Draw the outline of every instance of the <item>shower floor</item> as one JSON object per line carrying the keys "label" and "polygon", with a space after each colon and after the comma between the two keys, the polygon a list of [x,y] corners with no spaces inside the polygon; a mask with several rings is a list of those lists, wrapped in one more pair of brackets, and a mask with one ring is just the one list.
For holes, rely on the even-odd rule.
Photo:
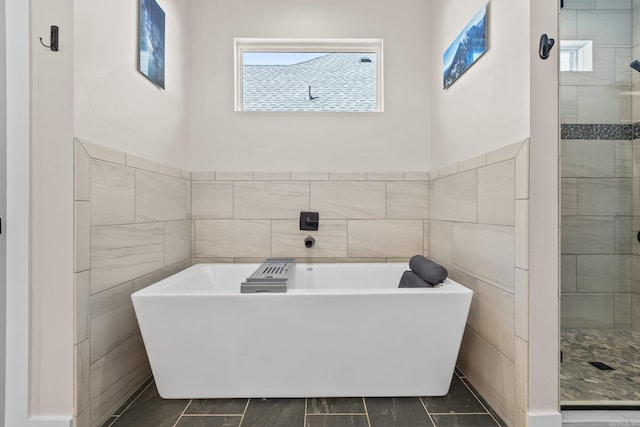
{"label": "shower floor", "polygon": [[[561,364],[561,406],[640,406],[640,333],[628,330],[592,330],[568,329],[561,332],[561,349],[563,353],[563,360]],[[588,362],[602,362],[615,370],[602,370],[593,366]]]}

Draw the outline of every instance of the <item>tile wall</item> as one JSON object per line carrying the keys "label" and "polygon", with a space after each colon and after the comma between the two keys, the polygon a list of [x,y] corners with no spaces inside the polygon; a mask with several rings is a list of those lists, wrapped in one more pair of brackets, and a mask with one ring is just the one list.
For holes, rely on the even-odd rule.
{"label": "tile wall", "polygon": [[632,174],[632,140],[561,140],[561,147],[561,291],[561,323],[563,328],[608,329],[630,329],[632,319]]}
{"label": "tile wall", "polygon": [[[291,257],[318,262],[370,262],[405,261],[413,255],[427,253],[428,214],[429,190],[427,173],[413,172],[366,173],[328,173],[192,172],[193,232],[193,263],[206,262],[236,262],[259,261],[266,257]],[[320,212],[320,226],[318,231],[299,231],[299,212],[308,210]],[[310,250],[304,246],[304,237],[313,236],[317,242]]]}
{"label": "tile wall", "polygon": [[430,194],[429,247],[431,257],[447,266],[451,277],[475,292],[458,363],[460,369],[508,425],[524,426],[528,404],[528,241],[529,219],[529,141],[522,141],[431,173]]}
{"label": "tile wall", "polygon": [[633,212],[632,223],[631,237],[632,245],[632,329],[637,331],[640,330],[640,235],[640,139],[633,140],[633,153],[632,190],[633,194],[632,199],[632,210]]}
{"label": "tile wall", "polygon": [[92,144],[75,140],[74,199],[74,261],[75,311],[74,361],[75,365],[74,412],[77,427],[98,426],[116,410],[151,374],[130,298],[131,293],[187,267],[190,263],[191,226],[190,221],[190,180],[187,172]]}
{"label": "tile wall", "polygon": [[[130,300],[130,293],[197,262],[257,262],[266,257],[290,256],[317,262],[372,262],[405,261],[415,253],[424,253],[445,264],[454,278],[475,291],[459,362],[462,371],[509,425],[523,426],[527,407],[528,307],[528,141],[523,141],[434,172],[431,178],[425,172],[344,173],[184,172],[88,143],[76,142],[76,346],[76,414],[79,427],[100,425],[150,374]],[[316,232],[299,231],[299,211],[312,210],[320,212],[320,229]],[[304,248],[303,240],[309,234],[317,239],[313,249]]]}

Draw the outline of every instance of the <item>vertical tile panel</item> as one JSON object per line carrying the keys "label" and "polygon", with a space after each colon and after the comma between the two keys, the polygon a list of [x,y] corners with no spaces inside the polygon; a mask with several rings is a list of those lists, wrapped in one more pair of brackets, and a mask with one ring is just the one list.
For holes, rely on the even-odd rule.
{"label": "vertical tile panel", "polygon": [[249,219],[292,219],[299,217],[299,212],[309,210],[309,182],[305,181],[235,181],[234,186],[234,219],[244,218]]}
{"label": "vertical tile panel", "polygon": [[561,288],[563,293],[577,292],[577,255],[561,255]]}
{"label": "vertical tile panel", "polygon": [[186,259],[190,257],[190,246],[191,236],[190,221],[170,221],[165,223],[164,256],[164,265],[166,266],[174,264],[179,261]]}
{"label": "vertical tile panel", "polygon": [[91,207],[89,201],[76,201],[74,204],[74,272],[82,271],[90,268],[90,235]]}
{"label": "vertical tile panel", "polygon": [[423,252],[423,220],[349,220],[348,225],[348,257],[409,257]]}
{"label": "vertical tile panel", "polygon": [[514,225],[515,174],[515,160],[508,160],[480,168],[477,172],[478,197],[477,201],[478,217],[478,222],[490,224],[505,225]]}
{"label": "vertical tile panel", "polygon": [[209,182],[205,181],[197,182],[192,182],[192,218],[233,218],[233,181],[221,181]]}
{"label": "vertical tile panel", "polygon": [[572,86],[560,85],[560,119],[562,124],[569,124],[578,123],[578,97],[577,86]]}
{"label": "vertical tile panel", "polygon": [[482,337],[510,360],[514,361],[514,336],[515,300],[512,294],[478,280],[478,292],[476,296],[478,299],[478,332]]}
{"label": "vertical tile panel", "polygon": [[88,154],[80,142],[76,139],[74,142],[74,200],[90,200],[91,188],[91,161]]}
{"label": "vertical tile panel", "polygon": [[129,224],[135,222],[135,170],[128,167],[98,160],[91,160],[91,226],[119,224]]}
{"label": "vertical tile panel", "polygon": [[75,334],[74,343],[76,344],[86,340],[89,336],[89,306],[90,284],[90,272],[88,270],[74,274],[74,303],[75,311],[74,322]]}
{"label": "vertical tile panel", "polygon": [[529,200],[516,200],[516,207],[515,232],[515,266],[524,269],[528,269],[529,265]]}
{"label": "vertical tile panel", "polygon": [[136,170],[136,222],[160,221],[179,220],[186,219],[186,181],[182,179],[141,170]]}
{"label": "vertical tile panel", "polygon": [[[632,141],[626,140],[620,141],[615,141],[616,153],[616,177],[624,177],[631,178],[633,175],[633,156]],[[631,69],[629,68],[627,62],[627,68]]]}
{"label": "vertical tile panel", "polygon": [[614,252],[618,254],[627,254],[632,253],[632,244],[633,240],[637,241],[634,237],[632,230],[632,217],[628,216],[619,216],[615,218],[615,235]]}
{"label": "vertical tile panel", "polygon": [[477,170],[471,170],[435,180],[433,184],[433,208],[431,219],[435,219],[455,221],[474,222],[477,220]]}
{"label": "vertical tile panel", "polygon": [[499,287],[513,294],[515,277],[514,268],[514,227],[474,224],[454,223],[452,231],[453,239],[453,266],[486,282]]}
{"label": "vertical tile panel", "polygon": [[143,224],[103,227],[93,227],[91,231],[91,293],[93,294],[133,279],[161,268],[164,262],[164,223]]}
{"label": "vertical tile panel", "polygon": [[90,402],[89,395],[90,397],[90,341],[85,339],[84,341],[74,346],[74,415],[77,415],[89,408]]}
{"label": "vertical tile panel", "polygon": [[94,362],[132,337],[134,332],[134,312],[132,303],[130,298],[133,291],[133,283],[129,282],[94,295],[90,297],[90,325],[91,347],[91,362]]}
{"label": "vertical tile panel", "polygon": [[413,182],[392,181],[387,182],[386,195],[386,217],[394,219],[427,219],[429,210],[428,202],[429,198],[428,192],[429,187],[427,182]]}
{"label": "vertical tile panel", "polygon": [[530,165],[529,160],[529,150],[530,144],[529,140],[526,140],[516,157],[515,194],[516,199],[525,199],[529,198]]}
{"label": "vertical tile panel", "polygon": [[261,258],[270,256],[271,250],[271,220],[195,220],[194,256],[199,257],[252,257]]}
{"label": "vertical tile panel", "polygon": [[529,276],[528,271],[516,268],[515,273],[515,318],[514,327],[516,336],[524,340],[528,340],[528,331],[529,327],[528,323],[529,315]]}
{"label": "vertical tile panel", "polygon": [[561,215],[566,216],[574,216],[578,215],[578,178],[561,178]]}
{"label": "vertical tile panel", "polygon": [[332,219],[385,219],[386,203],[386,183],[378,181],[317,181],[310,183],[310,206],[311,210],[320,212],[321,218]]}

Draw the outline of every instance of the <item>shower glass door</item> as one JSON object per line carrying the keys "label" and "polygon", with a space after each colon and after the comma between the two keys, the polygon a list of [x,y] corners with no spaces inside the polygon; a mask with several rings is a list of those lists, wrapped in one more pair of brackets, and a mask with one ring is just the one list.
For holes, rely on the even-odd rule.
{"label": "shower glass door", "polygon": [[640,0],[565,0],[560,13],[561,217],[561,351],[561,402],[562,406],[640,406],[640,244],[636,238],[640,225],[640,63],[634,64],[633,60],[640,60]]}

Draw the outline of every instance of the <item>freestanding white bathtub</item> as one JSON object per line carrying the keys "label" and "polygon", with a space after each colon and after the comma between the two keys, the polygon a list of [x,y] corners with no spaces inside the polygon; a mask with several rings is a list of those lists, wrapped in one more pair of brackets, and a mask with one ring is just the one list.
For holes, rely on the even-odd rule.
{"label": "freestanding white bathtub", "polygon": [[398,288],[399,279],[407,264],[297,264],[294,286],[279,294],[240,294],[240,283],[257,268],[259,264],[198,264],[133,294],[132,300],[159,393],[164,398],[301,397],[396,396],[441,396],[448,393],[472,297],[472,291],[447,278],[443,285],[432,288]]}

